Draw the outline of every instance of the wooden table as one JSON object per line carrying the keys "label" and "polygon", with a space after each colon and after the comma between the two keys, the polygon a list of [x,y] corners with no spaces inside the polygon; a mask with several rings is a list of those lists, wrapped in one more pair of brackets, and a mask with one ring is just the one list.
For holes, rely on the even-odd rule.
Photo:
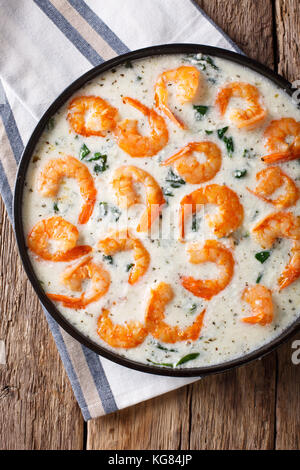
{"label": "wooden table", "polygon": [[[5,339],[7,354],[7,366],[0,366],[0,449],[227,449],[300,449],[300,367],[291,363],[291,342],[261,360],[228,373],[206,378],[197,383],[106,417],[84,423],[51,334],[38,301],[24,273],[17,252],[13,233],[2,203],[0,215],[1,248],[1,308],[0,339]],[[198,0],[199,4],[207,13],[248,55],[273,68],[290,80],[300,79],[300,66],[299,59],[300,5],[298,0]]]}

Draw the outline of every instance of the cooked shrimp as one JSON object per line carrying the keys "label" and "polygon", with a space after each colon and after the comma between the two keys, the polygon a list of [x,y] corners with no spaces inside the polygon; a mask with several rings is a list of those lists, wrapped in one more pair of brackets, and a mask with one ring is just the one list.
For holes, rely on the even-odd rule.
{"label": "cooked shrimp", "polygon": [[229,102],[232,97],[239,97],[245,99],[248,105],[247,109],[235,109],[230,113],[230,118],[238,128],[243,128],[245,127],[251,129],[260,124],[265,118],[267,113],[260,102],[261,98],[258,89],[254,86],[247,83],[239,82],[232,82],[221,88],[216,97],[216,103],[222,116],[224,115],[227,109]]}
{"label": "cooked shrimp", "polygon": [[281,290],[288,286],[298,279],[299,279],[300,275],[300,241],[298,240],[293,242],[293,245],[291,249],[291,257],[289,262],[280,276],[278,280],[279,285]]}
{"label": "cooked shrimp", "polygon": [[211,216],[207,216],[209,226],[214,227],[214,232],[218,238],[220,238],[228,235],[235,230],[242,224],[244,212],[238,196],[235,192],[226,186],[222,186],[217,184],[212,184],[200,188],[187,195],[181,200],[180,207],[180,216],[179,220],[180,228],[180,235],[181,239],[184,239],[185,231],[185,222],[187,215],[194,213],[198,210],[200,205],[207,204],[216,204],[219,208],[218,214]]}
{"label": "cooked shrimp", "polygon": [[[35,224],[28,236],[28,247],[36,254],[45,260],[52,261],[70,261],[86,254],[93,249],[89,246],[84,245],[80,246],[76,246],[79,235],[77,228],[72,224],[61,217],[55,216],[50,218],[41,220]],[[49,249],[49,241],[54,241],[59,246],[53,253]]]}
{"label": "cooked shrimp", "polygon": [[[217,173],[221,167],[222,159],[221,150],[215,143],[207,141],[200,142],[193,142],[189,143],[172,156],[166,160],[160,165],[165,166],[174,163],[175,169],[186,182],[193,184],[199,184],[207,181],[213,178]],[[199,163],[195,156],[192,154],[195,152],[204,153],[207,158],[206,163]]]}
{"label": "cooked shrimp", "polygon": [[117,109],[111,106],[103,99],[97,96],[79,96],[72,100],[69,105],[67,118],[71,126],[76,133],[85,136],[100,136],[104,137],[108,131],[110,131],[116,126],[116,118],[118,111]]}
{"label": "cooked shrimp", "polygon": [[[287,175],[278,167],[270,167],[262,170],[256,174],[256,179],[258,183],[254,191],[248,188],[247,189],[253,194],[267,202],[270,203],[279,208],[286,208],[296,204],[299,197],[299,191],[296,185],[292,179]],[[284,193],[276,198],[274,199],[269,198],[276,190],[284,185]]]}
{"label": "cooked shrimp", "polygon": [[298,122],[292,118],[280,118],[282,119],[272,121],[264,132],[264,136],[266,139],[265,146],[270,153],[262,158],[265,163],[269,163],[284,162],[300,158],[300,122]]}
{"label": "cooked shrimp", "polygon": [[78,223],[83,224],[87,223],[93,211],[97,193],[95,187],[93,178],[88,169],[87,166],[74,157],[67,155],[61,158],[49,160],[40,173],[38,179],[37,187],[44,197],[54,197],[58,193],[61,182],[64,178],[73,178],[77,180],[82,198],[84,199],[84,204],[82,208],[78,219]]}
{"label": "cooked shrimp", "polygon": [[218,267],[220,271],[217,279],[203,280],[197,280],[190,276],[181,276],[181,283],[185,289],[191,292],[196,296],[209,300],[216,295],[226,287],[232,279],[234,268],[234,260],[231,252],[221,243],[215,240],[207,240],[204,245],[197,243],[193,243],[188,245],[187,251],[189,255],[189,261],[194,264],[210,262],[215,263]]}
{"label": "cooked shrimp", "polygon": [[101,313],[98,319],[97,326],[97,332],[101,339],[111,346],[117,348],[123,348],[127,349],[136,347],[142,343],[148,335],[148,331],[142,323],[138,321],[132,321],[122,324],[114,324],[109,316],[110,313],[109,310],[103,308]]}
{"label": "cooked shrimp", "polygon": [[151,131],[149,136],[143,136],[139,133],[137,120],[127,119],[117,124],[114,133],[117,143],[121,149],[133,157],[151,157],[157,154],[168,142],[168,130],[164,119],[153,109],[147,107],[138,101],[129,97],[123,98],[123,102],[129,104],[137,109],[147,117]]}
{"label": "cooked shrimp", "polygon": [[113,184],[120,207],[128,207],[141,202],[141,200],[134,187],[134,183],[140,183],[144,185],[146,192],[146,210],[143,214],[136,231],[147,232],[160,213],[165,202],[161,188],[153,177],[145,171],[135,166],[121,166],[116,171],[114,175]]}
{"label": "cooked shrimp", "polygon": [[133,237],[128,230],[121,230],[113,233],[108,237],[104,239],[99,241],[98,246],[106,255],[113,255],[118,252],[123,251],[133,250],[134,266],[131,270],[129,276],[128,281],[131,285],[135,283],[144,275],[148,268],[150,263],[150,256],[148,252],[142,243],[139,239]]}
{"label": "cooked shrimp", "polygon": [[181,66],[175,69],[168,70],[159,75],[158,79],[155,85],[155,102],[157,107],[169,117],[169,119],[181,128],[185,128],[184,123],[174,116],[174,115],[168,106],[168,83],[175,82],[176,90],[176,96],[181,105],[182,104],[191,101],[196,97],[200,95],[199,91],[202,84],[200,72],[196,67],[190,66]]}
{"label": "cooked shrimp", "polygon": [[151,290],[150,300],[149,301],[146,312],[145,325],[147,329],[152,335],[155,338],[166,343],[175,343],[179,341],[193,341],[197,340],[201,332],[205,310],[202,311],[196,318],[192,325],[184,329],[182,329],[177,326],[170,326],[164,321],[165,317],[164,311],[166,306],[172,299],[174,295],[173,290],[169,284],[162,282],[155,288]]}
{"label": "cooked shrimp", "polygon": [[61,281],[73,291],[82,291],[82,282],[86,279],[91,279],[92,287],[91,291],[87,293],[82,293],[79,298],[56,294],[47,293],[48,297],[55,301],[61,302],[66,307],[78,309],[84,308],[89,304],[96,301],[104,295],[105,295],[109,288],[110,284],[110,275],[101,264],[92,262],[92,256],[86,256],[67,268],[62,274]]}
{"label": "cooked shrimp", "polygon": [[264,248],[271,248],[277,238],[285,238],[294,240],[292,251],[292,256],[289,262],[280,276],[278,280],[279,290],[281,290],[286,287],[299,278],[300,274],[300,256],[299,252],[300,240],[300,216],[296,216],[289,212],[277,212],[267,216],[255,226],[252,232],[260,245]]}
{"label": "cooked shrimp", "polygon": [[273,313],[274,309],[272,299],[272,292],[263,285],[256,285],[251,287],[247,287],[243,292],[242,296],[242,300],[243,300],[250,304],[251,308],[252,308],[253,316],[242,318],[242,321],[248,323],[255,324],[257,323],[263,326],[272,322],[273,318]]}

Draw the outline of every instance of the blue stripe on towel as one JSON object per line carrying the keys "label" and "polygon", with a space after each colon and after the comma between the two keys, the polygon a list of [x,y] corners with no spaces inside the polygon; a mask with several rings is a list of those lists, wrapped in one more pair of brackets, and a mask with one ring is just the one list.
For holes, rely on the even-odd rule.
{"label": "blue stripe on towel", "polygon": [[81,387],[79,383],[77,375],[74,370],[71,360],[66,348],[64,340],[62,336],[58,325],[55,320],[51,317],[49,313],[44,309],[45,314],[57,346],[65,367],[67,373],[71,382],[73,390],[79,405],[82,411],[84,419],[87,420],[91,419],[87,404],[83,395]]}
{"label": "blue stripe on towel", "polygon": [[122,54],[130,51],[128,48],[115,34],[89,7],[83,0],[68,0],[69,2],[77,11],[90,25],[110,46],[118,54]]}
{"label": "blue stripe on towel", "polygon": [[79,51],[91,64],[95,66],[103,62],[103,59],[93,48],[65,18],[53,5],[49,0],[33,0],[36,4],[72,43]]}
{"label": "blue stripe on towel", "polygon": [[84,346],[82,346],[83,352],[86,358],[87,362],[90,366],[91,370],[93,370],[93,377],[99,396],[100,396],[103,408],[106,414],[111,413],[118,410],[114,397],[111,391],[109,383],[107,379],[98,355],[93,352]]}
{"label": "blue stripe on towel", "polygon": [[0,82],[0,91],[2,102],[0,105],[0,114],[8,137],[15,159],[17,163],[19,162],[24,148],[22,140],[14,117],[13,113],[6,96],[1,81]]}

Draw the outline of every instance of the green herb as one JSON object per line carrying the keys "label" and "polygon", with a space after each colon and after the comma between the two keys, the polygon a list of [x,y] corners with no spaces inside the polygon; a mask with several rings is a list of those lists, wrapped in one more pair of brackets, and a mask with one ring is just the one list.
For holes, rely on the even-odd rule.
{"label": "green herb", "polygon": [[100,216],[103,217],[107,215],[108,213],[108,203],[106,202],[101,202],[99,203],[100,207]]}
{"label": "green herb", "polygon": [[108,215],[109,212],[113,215],[114,219],[116,222],[120,219],[121,213],[120,209],[117,207],[106,202],[101,202],[99,203],[100,207],[100,217],[104,217]]}
{"label": "green herb", "polygon": [[166,178],[166,181],[169,183],[172,188],[178,188],[182,185],[186,184],[186,183],[180,176],[175,174],[171,168],[170,167],[168,174]]}
{"label": "green herb", "polygon": [[90,152],[89,148],[85,145],[87,144],[83,144],[80,149],[80,160],[83,160]]}
{"label": "green herb", "polygon": [[228,130],[228,126],[225,127],[217,130],[217,134],[220,139],[223,140],[224,135],[227,131]]}
{"label": "green herb", "polygon": [[108,263],[112,265],[113,263],[113,257],[110,255],[103,255],[103,260],[108,262]]}
{"label": "green herb", "polygon": [[198,228],[197,216],[195,212],[192,216],[192,231],[196,232],[197,231],[198,231],[199,226]]}
{"label": "green herb", "polygon": [[263,264],[270,256],[270,251],[262,251],[260,252],[259,252],[255,254],[255,258]]}
{"label": "green herb", "polygon": [[136,80],[137,79],[139,81],[143,80],[142,79],[142,77],[141,76],[137,76]]}
{"label": "green herb", "polygon": [[169,349],[165,347],[158,343],[157,345],[156,343],[156,347],[161,350],[168,352],[177,352],[177,350],[173,349]]}
{"label": "green herb", "polygon": [[[94,155],[97,155],[97,160],[99,160],[99,163],[94,166],[94,171],[96,174],[101,173],[105,171],[106,171],[109,166],[107,164],[107,155],[96,154]],[[90,161],[92,161],[91,159]]]}
{"label": "green herb", "polygon": [[234,173],[234,177],[240,179],[238,178],[243,178],[245,175],[246,177],[247,171],[246,169],[242,170],[235,170]]}
{"label": "green herb", "polygon": [[124,65],[126,69],[127,68],[133,68],[133,66],[131,62],[132,61],[127,60]]}
{"label": "green herb", "polygon": [[213,132],[213,130],[205,130],[205,132],[207,135],[211,135]]}
{"label": "green herb", "polygon": [[110,206],[110,211],[111,209],[112,214],[114,214],[114,219],[116,222],[120,219],[121,213],[120,209],[118,207],[114,206]]}
{"label": "green herb", "polygon": [[56,213],[60,211],[59,210],[57,203],[56,202],[53,204],[53,208]]}
{"label": "green herb", "polygon": [[104,155],[99,152],[95,152],[93,157],[92,157],[87,160],[88,162],[97,161],[101,159],[101,160],[105,160],[105,164],[107,160],[107,155]]}
{"label": "green herb", "polygon": [[174,197],[174,195],[171,191],[170,188],[166,187],[168,188],[162,188],[163,192],[164,195],[168,197]]}
{"label": "green herb", "polygon": [[177,362],[176,366],[182,365],[183,364],[189,361],[196,359],[200,354],[201,353],[191,353],[183,357]]}
{"label": "green herb", "polygon": [[155,365],[163,366],[165,367],[169,367],[173,368],[173,364],[171,363],[158,363],[153,361],[149,359],[147,359],[147,361]]}
{"label": "green herb", "polygon": [[127,265],[126,268],[126,272],[129,272],[134,265],[134,263],[131,263]]}
{"label": "green herb", "polygon": [[253,149],[244,149],[244,151],[242,157],[245,158],[249,158],[247,159],[254,158],[257,154],[256,155],[253,151]]}
{"label": "green herb", "polygon": [[54,129],[55,122],[53,117],[51,117],[47,123],[46,126],[47,130],[49,131]]}
{"label": "green herb", "polygon": [[206,61],[210,66],[216,70],[220,69],[215,65],[215,64],[213,60],[210,56],[202,56],[202,60]]}
{"label": "green herb", "polygon": [[194,305],[193,303],[189,309],[189,313],[192,314],[196,311],[197,307],[197,304],[194,303]]}
{"label": "green herb", "polygon": [[209,108],[209,106],[201,105],[193,105],[193,109],[195,110],[196,114],[196,119],[199,120],[206,114]]}
{"label": "green herb", "polygon": [[224,142],[226,146],[227,151],[229,156],[232,157],[232,154],[234,150],[234,144],[233,139],[232,137],[228,137],[224,136],[223,139]]}
{"label": "green herb", "polygon": [[260,273],[257,278],[256,280],[256,284],[259,284],[263,276],[263,273]]}

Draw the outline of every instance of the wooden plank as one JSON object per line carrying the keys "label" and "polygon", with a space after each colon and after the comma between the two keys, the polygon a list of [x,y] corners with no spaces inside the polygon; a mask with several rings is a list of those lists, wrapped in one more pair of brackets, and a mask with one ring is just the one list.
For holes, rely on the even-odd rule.
{"label": "wooden plank", "polygon": [[0,449],[81,449],[83,445],[83,432],[84,426],[83,419],[57,351],[56,347],[38,300],[23,270],[18,256],[12,229],[7,217],[2,201],[0,201],[0,237],[1,241],[0,252],[1,265],[0,270],[1,281],[0,292],[1,305],[0,332],[0,339],[5,341],[7,361],[7,365],[0,365]]}
{"label": "wooden plank", "polygon": [[[276,448],[281,449],[300,449],[300,404],[299,400],[300,394],[300,365],[293,365],[291,358],[292,354],[292,343],[296,340],[300,340],[300,332],[294,338],[278,350],[278,375],[277,398],[276,423]],[[276,22],[278,57],[278,71],[291,81],[300,79],[300,73],[299,52],[300,44],[299,40],[300,22],[300,5],[298,0],[276,0]]]}
{"label": "wooden plank", "polygon": [[298,0],[276,0],[276,4],[275,13],[277,38],[278,58],[278,72],[291,81],[298,79],[300,79],[300,66],[299,62],[300,46],[299,38],[300,24],[300,5]]}
{"label": "wooden plank", "polygon": [[[208,377],[198,383],[112,415],[88,422],[88,441],[87,448],[92,449],[237,449],[243,448],[251,449],[269,449],[273,447],[274,437],[275,388],[276,367],[275,356],[271,355],[263,360],[222,375]],[[226,3],[222,0],[198,0],[199,4],[212,19],[248,54],[266,64],[273,66],[272,31],[272,5],[270,0],[233,0]]]}
{"label": "wooden plank", "polygon": [[196,0],[199,5],[208,15],[240,48],[244,53],[257,60],[271,67],[274,59],[273,55],[272,24],[272,0],[233,0],[229,1],[219,0]]}
{"label": "wooden plank", "polygon": [[[183,388],[142,403],[113,414],[88,422],[88,429],[87,450],[94,450],[102,449],[109,450],[130,450],[135,449],[139,450],[152,449],[181,449],[181,443],[182,433],[188,434],[188,429],[182,429],[184,420],[183,417],[189,413],[188,406],[188,393],[187,388]],[[188,419],[184,421],[188,424]]]}
{"label": "wooden plank", "polygon": [[275,374],[276,365],[274,354],[263,359],[229,372],[208,378],[193,385],[191,407],[191,429],[189,449],[272,449],[274,444]]}

